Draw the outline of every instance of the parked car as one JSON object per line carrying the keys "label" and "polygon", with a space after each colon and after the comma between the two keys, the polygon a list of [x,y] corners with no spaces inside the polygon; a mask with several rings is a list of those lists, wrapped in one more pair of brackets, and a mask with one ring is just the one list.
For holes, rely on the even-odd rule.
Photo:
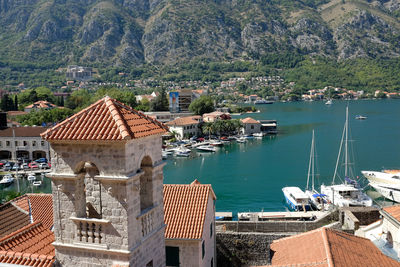
{"label": "parked car", "polygon": [[22,168],[18,165],[20,164],[15,164],[12,168],[12,170],[17,171],[21,169]]}
{"label": "parked car", "polygon": [[27,163],[23,163],[21,166],[22,169],[29,169],[30,168]]}
{"label": "parked car", "polygon": [[50,168],[48,164],[46,163],[40,163],[39,166],[40,169],[46,169]]}
{"label": "parked car", "polygon": [[36,163],[47,163],[47,159],[45,158],[40,158],[34,161],[38,162]]}
{"label": "parked car", "polygon": [[39,167],[38,163],[34,162],[32,162],[28,164],[29,168],[34,169],[40,168]]}

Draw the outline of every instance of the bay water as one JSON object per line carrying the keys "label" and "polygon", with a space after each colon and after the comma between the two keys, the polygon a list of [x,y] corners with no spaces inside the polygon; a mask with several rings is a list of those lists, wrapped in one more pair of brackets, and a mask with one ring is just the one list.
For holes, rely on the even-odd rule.
{"label": "bay water", "polygon": [[[216,207],[217,211],[230,211],[234,213],[250,211],[282,211],[286,210],[282,188],[286,186],[297,186],[304,189],[306,185],[312,132],[314,128],[317,153],[318,176],[315,182],[318,190],[321,183],[330,184],[333,176],[345,120],[345,108],[349,104],[349,121],[351,133],[350,141],[354,158],[351,165],[356,175],[362,180],[361,170],[380,170],[384,168],[400,168],[400,100],[359,100],[355,101],[333,101],[333,105],[325,105],[323,101],[275,103],[271,105],[257,105],[260,113],[245,114],[238,118],[250,117],[257,119],[277,119],[279,133],[275,136],[268,136],[261,139],[254,139],[242,144],[233,143],[221,148],[215,153],[194,153],[188,158],[179,158],[169,157],[164,168],[164,184],[189,184],[196,178],[203,184],[211,184],[217,197]],[[356,115],[368,116],[367,120],[355,120]]]}

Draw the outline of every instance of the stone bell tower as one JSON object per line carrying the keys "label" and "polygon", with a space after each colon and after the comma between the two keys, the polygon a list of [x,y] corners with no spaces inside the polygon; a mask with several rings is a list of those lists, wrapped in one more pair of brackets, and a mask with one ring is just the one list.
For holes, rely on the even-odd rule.
{"label": "stone bell tower", "polygon": [[167,129],[164,125],[113,99],[106,97],[43,133],[42,137],[50,143],[52,156],[52,173],[48,175],[52,180],[52,190],[53,194],[55,246],[57,262],[63,266],[110,266],[114,265],[127,266],[165,266],[165,254],[163,200],[163,167],[161,151],[162,142],[161,136]]}

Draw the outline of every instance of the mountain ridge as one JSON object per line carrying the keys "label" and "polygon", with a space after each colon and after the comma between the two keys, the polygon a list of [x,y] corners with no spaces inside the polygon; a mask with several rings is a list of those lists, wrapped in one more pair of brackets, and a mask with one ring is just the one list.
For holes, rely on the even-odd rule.
{"label": "mountain ridge", "polygon": [[400,56],[400,0],[363,1],[359,0],[346,1],[342,0],[310,0],[300,1],[278,0],[265,1],[257,0],[188,1],[166,0],[111,0],[107,1],[93,0],[0,0],[0,57],[4,63],[18,61],[64,65],[75,64],[98,66],[136,66],[146,64],[178,64],[197,58],[220,60],[260,59],[263,55],[286,52],[327,57],[337,61],[358,58],[393,58]]}

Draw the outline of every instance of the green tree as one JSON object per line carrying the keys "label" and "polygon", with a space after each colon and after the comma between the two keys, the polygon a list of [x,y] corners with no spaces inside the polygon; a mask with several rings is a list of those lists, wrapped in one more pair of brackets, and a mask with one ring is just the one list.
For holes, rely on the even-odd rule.
{"label": "green tree", "polygon": [[138,106],[136,106],[136,109],[141,111],[146,112],[150,110],[150,102],[147,98],[143,98],[140,102]]}
{"label": "green tree", "polygon": [[14,100],[14,110],[18,110],[18,97],[19,96],[15,95]]}
{"label": "green tree", "polygon": [[82,89],[80,90],[74,91],[67,99],[65,103],[65,106],[70,109],[78,111],[88,106],[91,102],[91,96],[87,89]]}
{"label": "green tree", "polygon": [[4,94],[2,97],[1,101],[0,106],[3,111],[9,111],[14,109],[14,103],[12,99],[10,98],[8,94]]}
{"label": "green tree", "polygon": [[33,111],[27,114],[19,116],[17,116],[17,121],[21,123],[23,125],[40,125],[43,123],[55,123],[61,121],[70,116],[74,113],[73,112],[72,110],[67,108],[59,109],[60,108],[55,108],[50,110],[42,109],[37,111]]}
{"label": "green tree", "polygon": [[108,96],[117,100],[133,108],[137,106],[136,98],[133,92],[125,90],[121,90],[117,88],[113,87],[103,87],[99,89],[98,89],[95,94],[91,101],[93,103],[98,100],[104,97],[104,96]]}
{"label": "green tree", "polygon": [[162,87],[160,91],[160,93],[150,104],[150,110],[153,111],[168,111],[169,109],[169,103],[167,98],[166,89]]}
{"label": "green tree", "polygon": [[203,115],[204,113],[208,113],[214,111],[214,106],[213,99],[209,96],[201,96],[201,97],[195,100],[190,104],[189,109],[189,110],[197,115]]}

